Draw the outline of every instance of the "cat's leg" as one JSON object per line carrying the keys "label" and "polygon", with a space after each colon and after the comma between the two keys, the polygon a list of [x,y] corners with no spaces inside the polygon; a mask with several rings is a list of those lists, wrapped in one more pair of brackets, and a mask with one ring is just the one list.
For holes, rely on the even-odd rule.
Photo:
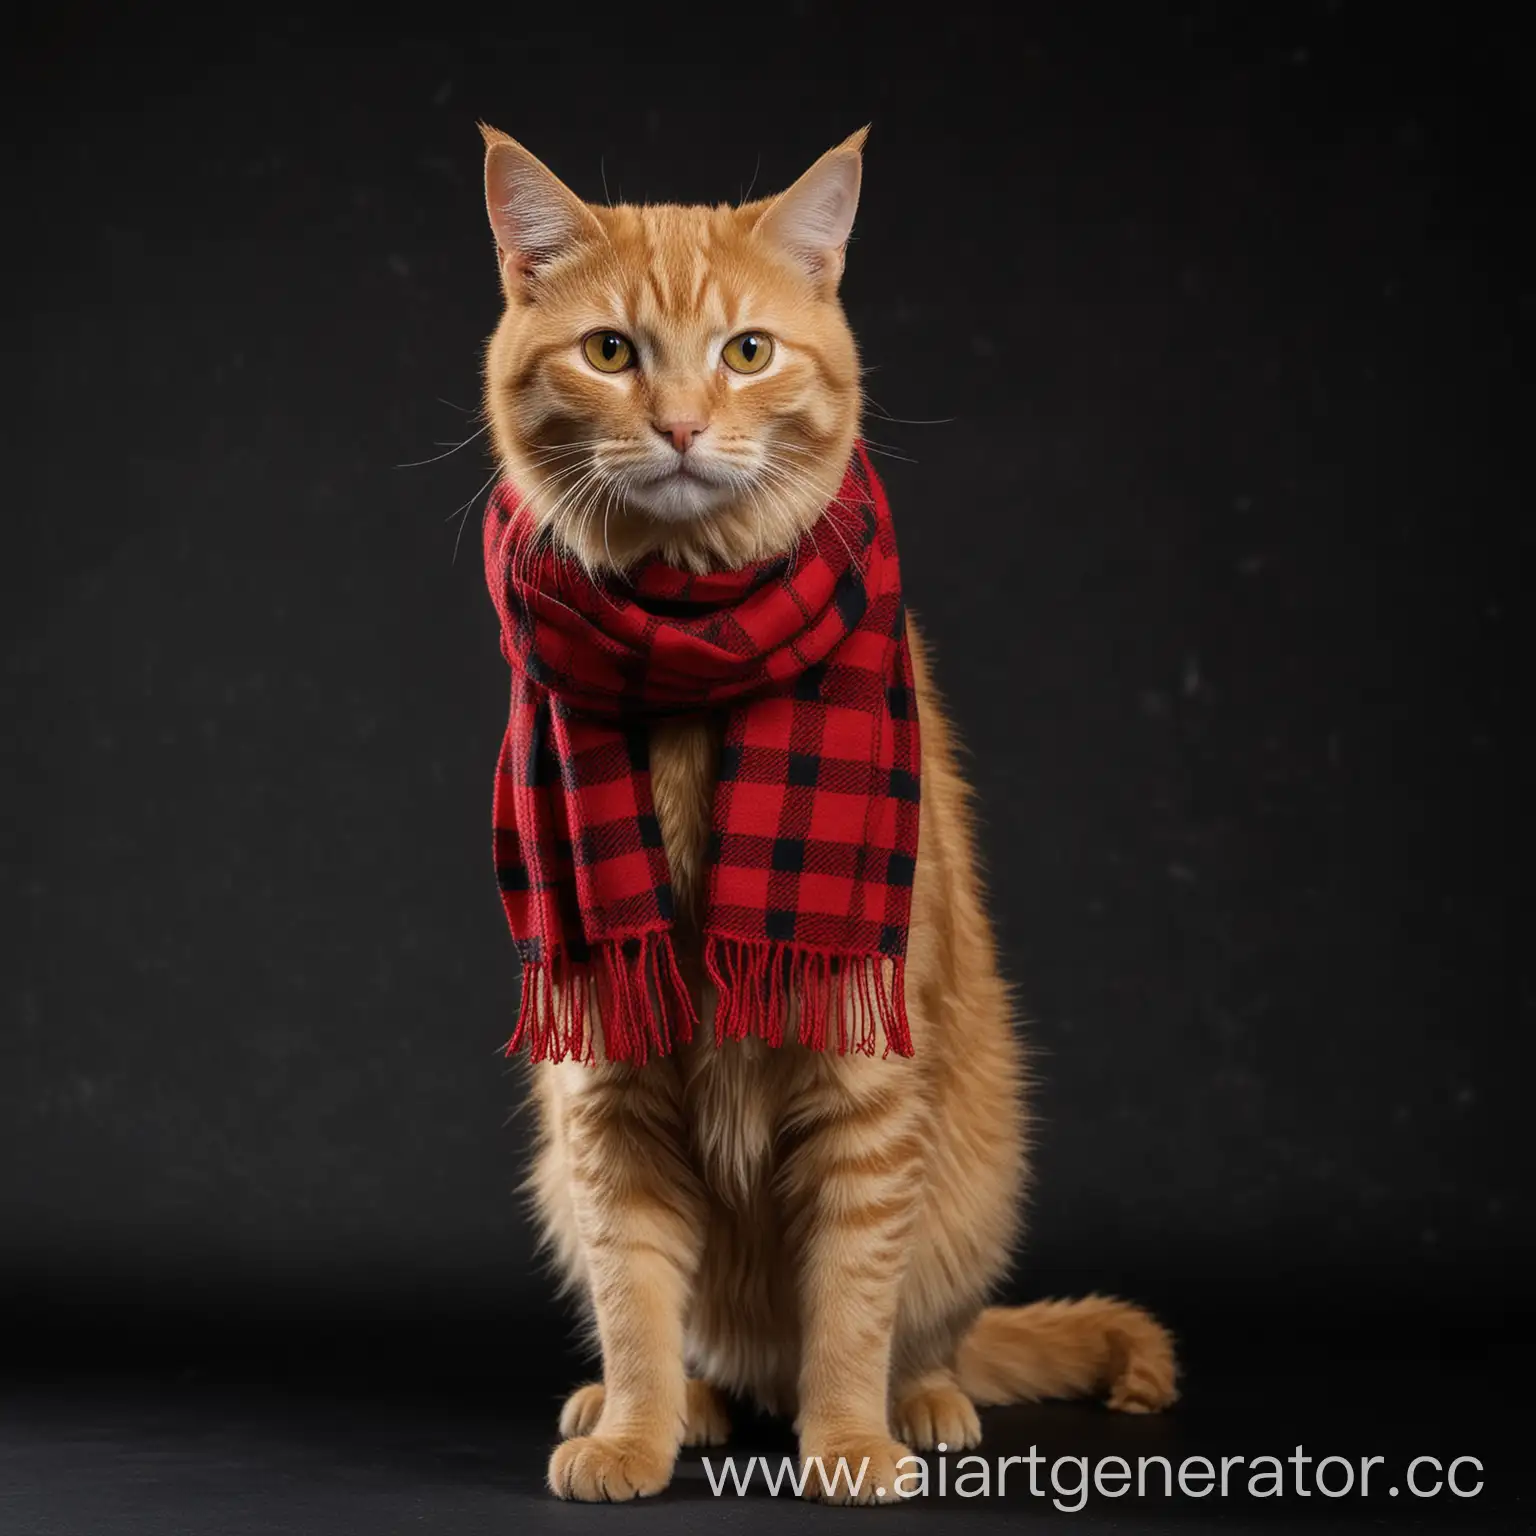
{"label": "cat's leg", "polygon": [[549,1486],[560,1496],[585,1500],[620,1500],[657,1493],[669,1483],[688,1417],[688,1389],[684,1366],[683,1327],[702,1242],[704,1200],[685,1156],[680,1084],[673,1063],[661,1060],[644,1069],[571,1066],[553,1068],[564,1073],[561,1127],[568,1164],[572,1212],[602,1351],[604,1396],[594,1423],[557,1446],[548,1468]]}
{"label": "cat's leg", "polygon": [[[686,1408],[682,1439],[683,1446],[711,1446],[724,1444],[729,1436],[729,1420],[723,1396],[709,1383],[697,1378],[688,1378],[686,1385]],[[588,1383],[574,1390],[562,1408],[559,1423],[561,1435],[569,1438],[591,1434],[595,1430],[604,1406],[605,1392],[603,1383]]]}
{"label": "cat's leg", "polygon": [[[807,1495],[837,1502],[891,1502],[901,1495],[895,1484],[910,1450],[892,1436],[889,1419],[893,1334],[912,1230],[924,1192],[926,1113],[923,1097],[904,1061],[894,1057],[879,1061],[852,1058],[832,1065],[807,1108],[810,1125],[785,1166],[785,1187],[796,1203],[792,1232],[798,1255],[802,1346],[797,1421],[802,1462],[816,1459],[806,1486]],[[863,1464],[863,1478],[856,1493],[849,1486]],[[847,1471],[832,1487],[841,1458]]]}

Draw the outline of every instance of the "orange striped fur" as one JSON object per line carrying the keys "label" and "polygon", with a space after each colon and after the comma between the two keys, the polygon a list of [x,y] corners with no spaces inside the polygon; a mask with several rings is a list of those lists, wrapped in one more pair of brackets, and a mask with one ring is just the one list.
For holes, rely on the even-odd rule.
{"label": "orange striped fur", "polygon": [[[897,1461],[912,1448],[972,1446],[980,1437],[976,1404],[1093,1394],[1126,1411],[1154,1411],[1174,1400],[1175,1363],[1169,1335],[1140,1308],[1107,1298],[986,1309],[1016,1244],[1026,1173],[1026,1070],[977,872],[969,795],[919,635],[911,640],[923,729],[923,802],[906,986],[916,1057],[862,1058],[742,1042],[716,1048],[698,954],[697,917],[719,733],[707,719],[671,721],[651,730],[653,787],[679,908],[677,944],[707,1027],[696,1042],[642,1068],[540,1064],[529,1072],[541,1133],[531,1189],[556,1266],[591,1311],[603,1378],[569,1398],[548,1472],[553,1491],[577,1499],[624,1499],[666,1487],[681,1445],[725,1439],[725,1392],[795,1418],[803,1456],[871,1458],[862,1496],[893,1495]],[[592,568],[623,567],[651,550],[699,570],[789,550],[835,492],[860,420],[859,358],[836,292],[858,190],[863,133],[828,153],[784,195],[736,207],[605,207],[584,204],[519,145],[487,129],[487,195],[508,305],[486,355],[486,406],[501,463],[561,545]],[[660,428],[681,419],[698,422],[699,485],[659,481],[676,451]],[[641,365],[610,376],[583,357],[582,338],[602,328],[633,340]],[[773,361],[758,375],[735,374],[720,360],[723,343],[746,328],[773,338]]]}

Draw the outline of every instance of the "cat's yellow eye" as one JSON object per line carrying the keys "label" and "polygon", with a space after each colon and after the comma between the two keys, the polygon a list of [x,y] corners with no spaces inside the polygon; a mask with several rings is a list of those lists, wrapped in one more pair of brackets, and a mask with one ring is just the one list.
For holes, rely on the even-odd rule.
{"label": "cat's yellow eye", "polygon": [[762,332],[748,331],[734,337],[726,343],[723,353],[723,359],[727,366],[736,372],[749,375],[757,373],[766,367],[773,354],[774,346],[772,339]]}
{"label": "cat's yellow eye", "polygon": [[601,329],[590,334],[583,340],[583,352],[587,361],[600,372],[614,374],[625,370],[634,364],[635,352],[632,343],[620,333]]}

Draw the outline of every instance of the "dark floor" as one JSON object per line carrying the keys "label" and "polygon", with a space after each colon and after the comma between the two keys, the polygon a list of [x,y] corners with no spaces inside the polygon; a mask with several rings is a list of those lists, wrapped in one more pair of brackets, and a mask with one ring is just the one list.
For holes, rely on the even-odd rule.
{"label": "dark floor", "polygon": [[[146,1339],[133,1371],[29,1369],[0,1392],[0,1531],[29,1536],[308,1533],[616,1529],[718,1529],[723,1503],[733,1530],[829,1529],[847,1513],[809,1507],[785,1494],[712,1495],[699,1451],[687,1451],[666,1494],[618,1513],[558,1504],[541,1482],[563,1388],[583,1378],[582,1366],[539,1339],[518,1338],[516,1326],[444,1331],[437,1335],[277,1334],[253,1353]],[[885,1517],[904,1530],[934,1515],[965,1530],[1017,1528],[1020,1519],[1070,1520],[1073,1529],[1360,1529],[1531,1530],[1536,1506],[1526,1482],[1529,1348],[1517,1319],[1472,1321],[1450,1329],[1423,1318],[1381,1316],[1350,1321],[1220,1322],[1188,1350],[1185,1397],[1170,1414],[1136,1419],[1080,1403],[1021,1406],[984,1412],[984,1454],[994,1470],[999,1456],[1041,1454],[1036,1497],[1024,1465],[1009,1468],[1006,1495],[957,1496],[960,1457],[947,1456],[948,1496],[936,1496],[939,1457],[930,1457],[931,1497]],[[1203,1465],[1186,1458],[1245,1457],[1229,1467],[1228,1495],[1164,1495],[1160,1463],[1149,1462],[1147,1494],[1079,1499],[1077,1457],[1115,1457],[1137,1473],[1140,1458],[1164,1457],[1198,1494]],[[787,1428],[737,1409],[731,1452],[779,1458],[794,1448]],[[1409,1492],[1408,1464],[1427,1455],[1445,1467],[1464,1456],[1455,1481],[1470,1497]],[[1317,1492],[1316,1464],[1340,1455],[1354,1468],[1354,1489],[1334,1499]],[[1265,1454],[1283,1460],[1284,1493],[1257,1498],[1247,1484]],[[1311,1459],[1298,1496],[1291,1457],[1299,1449]],[[1443,1474],[1421,1462],[1416,1485],[1431,1492]],[[1345,1471],[1335,1462],[1323,1474],[1330,1488],[1343,1488]],[[1361,1496],[1360,1465],[1370,1456],[1380,1457]]]}

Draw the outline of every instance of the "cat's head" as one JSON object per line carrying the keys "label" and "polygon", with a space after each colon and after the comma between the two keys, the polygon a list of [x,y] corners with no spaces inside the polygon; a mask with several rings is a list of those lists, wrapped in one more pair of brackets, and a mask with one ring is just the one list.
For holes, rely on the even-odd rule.
{"label": "cat's head", "polygon": [[625,566],[650,551],[691,569],[730,567],[789,550],[837,493],[857,431],[861,402],[857,351],[837,291],[858,197],[864,131],[828,152],[781,195],[734,207],[587,205],[519,143],[485,128],[486,192],[507,305],[486,359],[486,408],[504,470],[557,541],[595,570]]}

